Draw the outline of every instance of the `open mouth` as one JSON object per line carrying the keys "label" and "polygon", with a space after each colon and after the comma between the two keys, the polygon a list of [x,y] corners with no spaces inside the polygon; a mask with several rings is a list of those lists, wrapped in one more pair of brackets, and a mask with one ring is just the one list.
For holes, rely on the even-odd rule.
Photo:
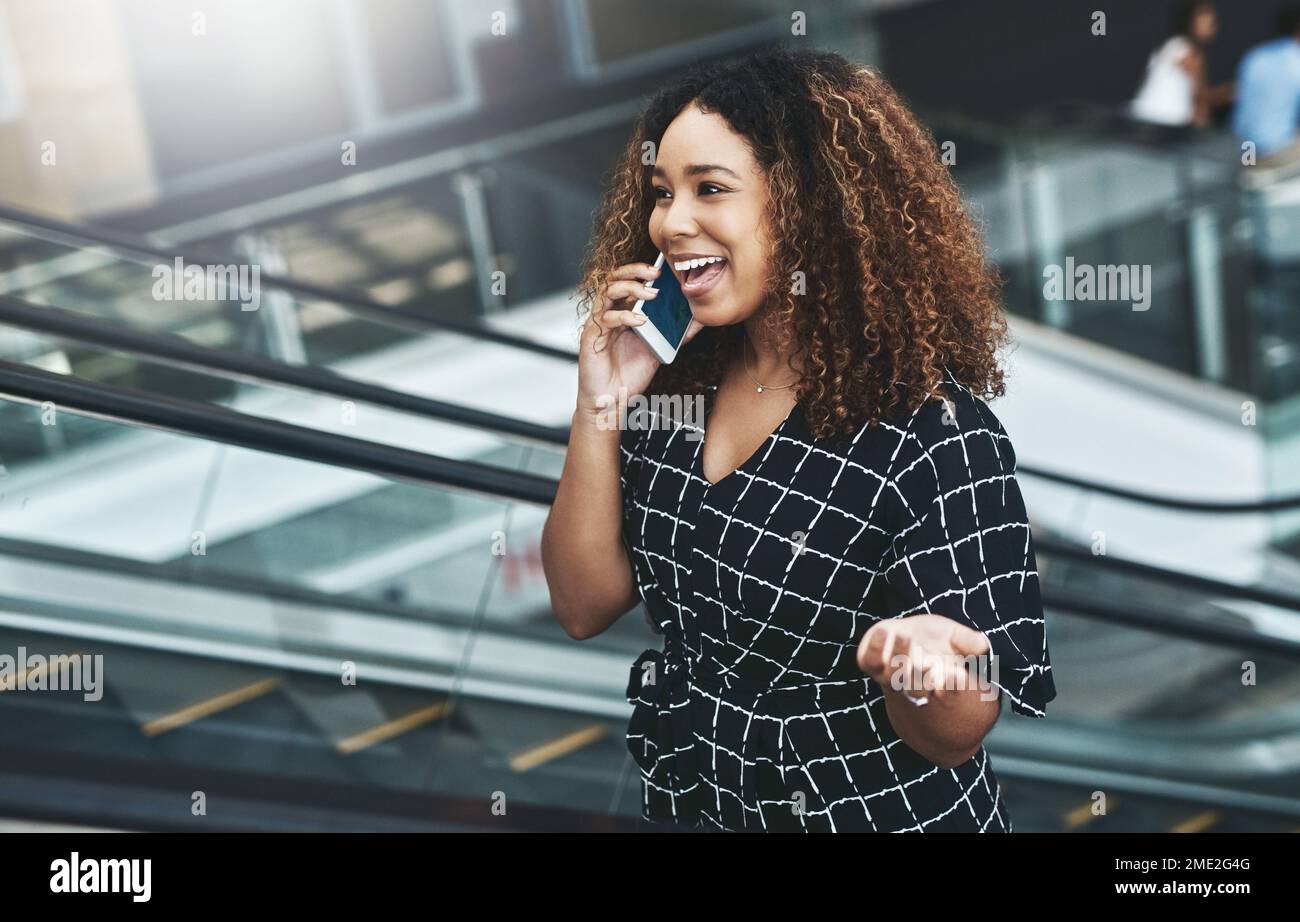
{"label": "open mouth", "polygon": [[713,287],[725,272],[728,264],[725,258],[715,257],[707,261],[691,261],[696,264],[684,270],[679,270],[682,290],[689,295],[696,295],[701,294]]}

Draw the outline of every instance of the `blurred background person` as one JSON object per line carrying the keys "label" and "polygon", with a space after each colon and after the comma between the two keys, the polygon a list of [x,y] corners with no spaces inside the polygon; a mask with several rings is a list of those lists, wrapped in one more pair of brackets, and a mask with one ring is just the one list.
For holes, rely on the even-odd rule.
{"label": "blurred background person", "polygon": [[1233,100],[1233,86],[1229,82],[1212,88],[1208,82],[1205,49],[1218,33],[1218,21],[1214,5],[1206,0],[1186,0],[1176,11],[1173,33],[1149,58],[1144,79],[1130,106],[1130,115],[1137,120],[1182,129],[1208,127],[1212,111]]}
{"label": "blurred background person", "polygon": [[1241,141],[1255,143],[1258,166],[1275,167],[1300,163],[1300,4],[1292,4],[1279,15],[1279,36],[1253,48],[1244,56],[1238,71],[1237,82],[1240,92],[1232,123],[1233,132]]}

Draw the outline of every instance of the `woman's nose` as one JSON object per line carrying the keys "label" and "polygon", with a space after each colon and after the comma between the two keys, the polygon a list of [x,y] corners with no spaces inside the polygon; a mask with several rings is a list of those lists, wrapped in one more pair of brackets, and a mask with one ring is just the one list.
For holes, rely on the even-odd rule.
{"label": "woman's nose", "polygon": [[693,208],[689,201],[682,199],[675,199],[670,201],[666,209],[664,209],[661,229],[664,234],[671,237],[680,234],[689,235],[694,233],[697,229],[693,216]]}

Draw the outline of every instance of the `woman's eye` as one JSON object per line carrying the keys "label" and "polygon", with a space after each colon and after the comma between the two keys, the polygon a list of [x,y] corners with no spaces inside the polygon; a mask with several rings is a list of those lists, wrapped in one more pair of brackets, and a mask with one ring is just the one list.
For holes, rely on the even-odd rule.
{"label": "woman's eye", "polygon": [[[712,183],[702,183],[699,188],[699,194],[710,194],[710,192],[725,192],[726,190]],[[653,190],[655,200],[661,200],[671,196],[671,193],[661,187],[654,187]]]}

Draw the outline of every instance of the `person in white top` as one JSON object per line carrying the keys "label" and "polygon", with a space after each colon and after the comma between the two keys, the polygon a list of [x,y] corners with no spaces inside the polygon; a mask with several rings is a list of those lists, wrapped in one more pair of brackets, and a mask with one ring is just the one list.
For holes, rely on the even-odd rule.
{"label": "person in white top", "polygon": [[1178,10],[1175,33],[1150,55],[1143,83],[1129,106],[1130,115],[1137,120],[1162,125],[1208,127],[1212,110],[1230,101],[1234,95],[1232,83],[1210,88],[1207,78],[1205,48],[1217,33],[1218,22],[1214,7],[1209,0],[1186,0]]}

